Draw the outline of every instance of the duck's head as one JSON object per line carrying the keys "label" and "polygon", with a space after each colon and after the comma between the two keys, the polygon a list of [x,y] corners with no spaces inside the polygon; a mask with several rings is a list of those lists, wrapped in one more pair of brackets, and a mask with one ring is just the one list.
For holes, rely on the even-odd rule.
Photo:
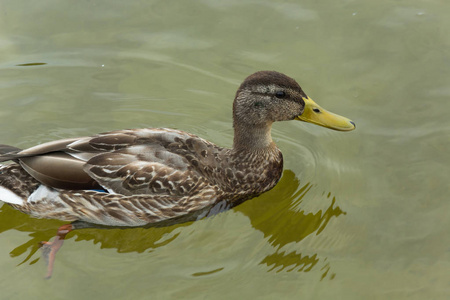
{"label": "duck's head", "polygon": [[235,127],[240,125],[246,127],[266,127],[276,121],[293,120],[298,120],[311,123],[335,130],[344,131],[349,131],[355,129],[355,123],[347,118],[334,114],[323,109],[307,96],[295,80],[283,74],[273,71],[259,71],[246,78],[237,91],[233,107],[233,114]]}

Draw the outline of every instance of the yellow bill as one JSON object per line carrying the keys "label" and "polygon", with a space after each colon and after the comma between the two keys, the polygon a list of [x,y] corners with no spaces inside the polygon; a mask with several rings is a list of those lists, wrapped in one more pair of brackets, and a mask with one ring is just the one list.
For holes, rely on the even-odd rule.
{"label": "yellow bill", "polygon": [[311,98],[307,97],[308,98],[303,98],[305,105],[304,112],[300,115],[295,118],[298,120],[311,123],[328,128],[340,131],[350,131],[355,129],[356,127],[355,123],[349,119],[327,111],[314,102]]}

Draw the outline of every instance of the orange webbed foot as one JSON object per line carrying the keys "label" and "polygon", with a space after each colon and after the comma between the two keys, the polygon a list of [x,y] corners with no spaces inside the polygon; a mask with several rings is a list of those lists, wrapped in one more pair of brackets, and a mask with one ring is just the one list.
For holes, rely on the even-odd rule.
{"label": "orange webbed foot", "polygon": [[41,242],[42,255],[46,261],[47,267],[47,273],[45,277],[47,279],[51,278],[53,271],[54,263],[56,254],[62,246],[66,235],[73,230],[73,226],[71,224],[67,224],[60,227],[55,238],[53,242],[49,242],[45,241]]}

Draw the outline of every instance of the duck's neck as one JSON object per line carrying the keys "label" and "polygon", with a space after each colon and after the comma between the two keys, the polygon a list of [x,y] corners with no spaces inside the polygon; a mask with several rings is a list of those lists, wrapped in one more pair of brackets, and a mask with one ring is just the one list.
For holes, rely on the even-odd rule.
{"label": "duck's neck", "polygon": [[258,126],[243,126],[235,121],[234,126],[234,137],[233,150],[235,151],[256,152],[268,150],[272,149],[276,147],[271,137],[271,124],[266,124]]}

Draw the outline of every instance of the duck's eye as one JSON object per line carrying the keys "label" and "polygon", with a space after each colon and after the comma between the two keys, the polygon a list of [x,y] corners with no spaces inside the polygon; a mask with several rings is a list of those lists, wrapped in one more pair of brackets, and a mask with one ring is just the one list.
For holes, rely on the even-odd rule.
{"label": "duck's eye", "polygon": [[284,91],[277,91],[275,94],[276,97],[280,99],[283,98],[285,98],[286,94]]}

